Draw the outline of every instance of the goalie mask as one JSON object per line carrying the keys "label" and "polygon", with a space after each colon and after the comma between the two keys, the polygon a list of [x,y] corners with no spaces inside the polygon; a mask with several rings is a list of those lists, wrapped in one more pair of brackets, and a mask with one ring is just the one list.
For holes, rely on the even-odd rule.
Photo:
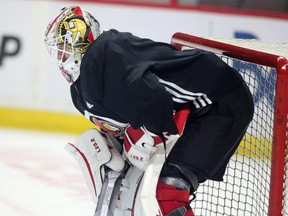
{"label": "goalie mask", "polygon": [[58,66],[66,80],[72,85],[78,78],[80,74],[80,66],[82,58],[86,51],[88,47],[100,34],[100,27],[99,23],[92,15],[87,12],[82,10],[79,6],[73,6],[66,8],[62,9],[56,18],[49,24],[45,33],[45,38],[44,42],[53,61],[56,61]]}

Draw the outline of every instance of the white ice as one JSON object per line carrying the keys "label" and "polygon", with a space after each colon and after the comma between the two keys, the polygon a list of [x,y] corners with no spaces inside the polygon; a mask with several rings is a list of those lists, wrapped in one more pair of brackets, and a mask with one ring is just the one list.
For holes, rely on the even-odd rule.
{"label": "white ice", "polygon": [[64,145],[68,142],[74,142],[76,135],[69,134],[61,134],[14,129],[0,128],[0,215],[11,216],[89,216],[94,214],[95,207],[88,190],[83,179],[81,171],[76,162],[64,149]]}

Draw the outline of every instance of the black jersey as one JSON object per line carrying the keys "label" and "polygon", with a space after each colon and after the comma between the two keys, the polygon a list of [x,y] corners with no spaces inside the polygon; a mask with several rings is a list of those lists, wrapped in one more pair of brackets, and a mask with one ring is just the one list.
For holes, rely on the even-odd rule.
{"label": "black jersey", "polygon": [[130,33],[126,33],[110,30],[102,33],[89,47],[82,60],[80,70],[80,77],[71,87],[71,93],[74,104],[79,111],[97,125],[112,132],[121,133],[128,124],[136,128],[143,126],[154,133],[169,132],[175,134],[177,130],[172,118],[174,109],[180,104],[189,103],[192,108],[192,112],[215,102],[240,85],[243,81],[241,76],[213,53],[196,49],[179,51],[169,44],[136,37]]}

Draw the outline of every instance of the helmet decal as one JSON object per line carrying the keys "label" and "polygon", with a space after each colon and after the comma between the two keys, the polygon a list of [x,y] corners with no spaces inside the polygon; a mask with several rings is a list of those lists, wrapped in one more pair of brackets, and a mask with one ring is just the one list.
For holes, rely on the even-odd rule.
{"label": "helmet decal", "polygon": [[[90,34],[90,26],[85,22],[84,18],[80,16],[76,16],[72,11],[70,15],[69,13],[66,18],[62,20],[59,23],[56,29],[56,37],[58,37],[58,43],[63,43],[67,42],[67,43],[71,44],[74,49],[74,52],[78,52],[82,53],[86,51],[87,48],[93,40],[91,41],[88,37],[89,32]],[[68,34],[71,35],[71,41],[63,41],[67,38],[61,36]]]}
{"label": "helmet decal", "polygon": [[56,62],[63,75],[68,82],[72,84],[77,80],[80,74],[80,66],[82,58],[88,47],[101,33],[100,26],[99,22],[90,14],[82,9],[78,6],[72,6],[67,8],[63,8],[54,20],[49,24],[45,33],[45,43],[52,60]]}

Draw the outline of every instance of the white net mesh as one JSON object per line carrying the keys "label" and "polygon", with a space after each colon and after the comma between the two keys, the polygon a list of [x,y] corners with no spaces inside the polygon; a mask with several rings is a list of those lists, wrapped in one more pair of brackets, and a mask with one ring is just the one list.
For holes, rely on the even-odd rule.
{"label": "white net mesh", "polygon": [[[254,101],[256,102],[254,118],[249,127],[246,134],[237,151],[230,161],[224,178],[224,182],[217,182],[209,181],[202,185],[197,192],[197,199],[191,203],[196,215],[225,215],[229,216],[233,215],[242,216],[260,216],[268,215],[269,192],[269,188],[271,165],[270,166],[271,156],[271,146],[273,127],[273,118],[274,92],[269,92],[269,98],[263,97],[264,92],[267,87],[265,82],[259,83],[256,78],[260,72],[263,77],[268,77],[271,72],[272,68],[265,67],[257,65],[249,65],[248,63],[221,56],[223,60],[238,70],[244,78],[254,95]],[[275,86],[275,78],[270,85]],[[206,200],[209,200],[209,206],[206,207]],[[259,93],[258,89],[262,89]]]}

